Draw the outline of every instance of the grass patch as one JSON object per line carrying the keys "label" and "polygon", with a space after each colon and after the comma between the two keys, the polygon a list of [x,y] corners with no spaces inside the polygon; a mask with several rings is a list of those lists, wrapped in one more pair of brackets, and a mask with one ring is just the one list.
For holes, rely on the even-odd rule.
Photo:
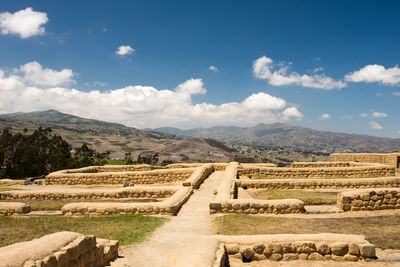
{"label": "grass patch", "polygon": [[161,200],[153,199],[116,199],[110,200],[98,199],[94,199],[72,200],[28,200],[22,199],[20,200],[4,200],[7,202],[22,202],[31,206],[31,211],[42,211],[61,210],[64,205],[69,203],[80,202],[117,202],[121,203],[144,202],[158,202]]}
{"label": "grass patch", "polygon": [[0,217],[0,247],[15,243],[34,239],[52,233],[62,231],[73,231],[88,235],[94,235],[99,238],[119,240],[121,245],[128,245],[137,243],[142,241],[156,229],[170,219],[138,215],[120,215],[116,216],[94,217],[80,217],[52,216],[15,218],[11,217]]}
{"label": "grass patch", "polygon": [[369,178],[378,178],[383,176],[374,176],[356,177],[312,177],[314,178],[306,177],[290,177],[292,178],[278,177],[270,176],[255,174],[257,175],[251,176],[250,177],[251,180],[252,178],[257,180],[262,179],[350,179]]}
{"label": "grass patch", "polygon": [[126,162],[123,160],[114,160],[108,159],[107,162],[108,165],[126,165]]}
{"label": "grass patch", "polygon": [[217,217],[216,222],[218,229],[218,233],[224,235],[244,235],[267,234],[283,234],[287,233],[294,234],[333,233],[350,234],[355,234],[364,235],[369,242],[383,249],[400,249],[400,216],[388,216],[374,217],[352,218],[285,218],[242,215],[226,215],[222,226],[223,216]]}
{"label": "grass patch", "polygon": [[291,198],[298,199],[302,201],[307,205],[335,204],[336,204],[337,200],[337,192],[318,192],[312,191],[290,190],[286,190],[269,189],[265,190],[257,191],[257,199],[265,200],[282,199]]}
{"label": "grass patch", "polygon": [[0,192],[8,191],[13,190],[19,190],[21,189],[6,187],[0,187]]}

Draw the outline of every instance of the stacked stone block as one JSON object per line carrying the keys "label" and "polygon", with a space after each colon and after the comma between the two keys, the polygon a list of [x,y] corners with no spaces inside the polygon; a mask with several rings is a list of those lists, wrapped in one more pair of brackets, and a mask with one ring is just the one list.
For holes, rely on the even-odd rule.
{"label": "stacked stone block", "polygon": [[344,211],[360,211],[373,210],[396,209],[400,209],[400,188],[373,188],[369,189],[355,190],[343,192],[338,195],[338,199],[337,204],[338,208]]}

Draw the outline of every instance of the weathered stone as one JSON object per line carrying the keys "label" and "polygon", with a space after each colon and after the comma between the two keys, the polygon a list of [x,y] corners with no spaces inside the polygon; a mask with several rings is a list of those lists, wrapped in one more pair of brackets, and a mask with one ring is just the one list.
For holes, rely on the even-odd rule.
{"label": "weathered stone", "polygon": [[282,245],[278,243],[270,243],[265,246],[264,253],[267,257],[272,254],[277,253],[282,254],[283,252]]}
{"label": "weathered stone", "polygon": [[324,260],[324,256],[323,256],[320,254],[316,252],[312,253],[311,253],[308,258],[308,260],[318,261],[322,261]]}
{"label": "weathered stone", "polygon": [[320,242],[316,244],[316,248],[317,252],[323,255],[331,254],[331,250],[329,245],[325,242]]}
{"label": "weathered stone", "polygon": [[360,251],[358,245],[354,243],[350,243],[349,246],[349,254],[351,255],[358,256],[360,255]]}
{"label": "weathered stone", "polygon": [[303,242],[296,242],[297,253],[301,253],[310,254],[316,251],[316,247],[314,242],[309,241],[305,241]]}
{"label": "weathered stone", "polygon": [[254,246],[253,245],[253,250],[258,254],[263,254],[265,248],[264,244],[258,244]]}
{"label": "weathered stone", "polygon": [[361,244],[359,247],[360,251],[360,255],[365,258],[374,258],[376,257],[375,252],[375,246],[371,244]]}
{"label": "weathered stone", "polygon": [[249,261],[255,253],[255,252],[252,248],[248,247],[244,248],[243,247],[240,251],[240,252],[244,258],[248,259]]}
{"label": "weathered stone", "polygon": [[283,259],[283,258],[282,254],[277,253],[273,253],[269,258],[270,260],[275,261],[279,261]]}
{"label": "weathered stone", "polygon": [[283,243],[282,248],[283,246],[283,252],[286,253],[296,253],[296,245],[293,243]]}
{"label": "weathered stone", "polygon": [[347,254],[349,250],[348,244],[343,242],[336,242],[331,244],[331,250],[333,254],[339,256],[343,256]]}
{"label": "weathered stone", "polygon": [[356,256],[347,254],[347,255],[344,256],[344,260],[347,261],[355,261],[353,262],[358,261],[358,257]]}
{"label": "weathered stone", "polygon": [[297,260],[299,259],[299,255],[296,253],[285,253],[283,256],[283,260],[286,261],[290,261]]}
{"label": "weathered stone", "polygon": [[301,260],[307,260],[309,255],[310,254],[303,253],[302,253],[298,254],[299,259],[298,257],[298,259]]}
{"label": "weathered stone", "polygon": [[227,244],[225,245],[227,253],[230,255],[231,255],[235,254],[239,252],[240,248],[238,244]]}

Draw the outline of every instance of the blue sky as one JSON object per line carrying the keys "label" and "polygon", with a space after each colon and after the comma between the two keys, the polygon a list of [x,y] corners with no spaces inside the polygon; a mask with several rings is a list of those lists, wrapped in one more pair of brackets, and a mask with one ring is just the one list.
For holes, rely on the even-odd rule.
{"label": "blue sky", "polygon": [[396,1],[9,1],[0,3],[0,113],[43,110],[51,108],[75,115],[118,122],[139,128],[169,126],[187,128],[200,126],[229,125],[245,126],[279,121],[324,130],[400,138],[400,53],[400,2]]}

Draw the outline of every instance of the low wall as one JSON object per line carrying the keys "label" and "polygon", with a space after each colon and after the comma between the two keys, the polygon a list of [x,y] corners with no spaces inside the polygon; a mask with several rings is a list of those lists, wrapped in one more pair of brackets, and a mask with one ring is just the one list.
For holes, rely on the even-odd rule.
{"label": "low wall", "polygon": [[189,178],[196,168],[186,168],[184,169],[165,169],[145,171],[110,172],[90,173],[68,173],[65,171],[61,171],[49,174],[45,179],[46,185],[111,185],[122,184],[126,181],[130,183],[139,184],[166,184],[183,181]]}
{"label": "low wall", "polygon": [[73,169],[62,170],[57,172],[58,173],[70,174],[75,173],[90,173],[111,172],[116,172],[137,171],[145,171],[149,170],[158,169],[157,166],[154,166],[146,164],[140,164],[138,165],[114,165],[94,166],[90,166],[81,168]]}
{"label": "low wall", "polygon": [[134,187],[102,189],[74,189],[73,191],[66,189],[59,189],[55,190],[48,189],[32,191],[28,190],[24,191],[21,190],[0,192],[0,200],[75,200],[96,199],[100,200],[115,199],[138,199],[142,198],[151,199],[163,199],[171,196],[182,187],[176,186],[140,186],[134,186]]}
{"label": "low wall", "polygon": [[210,210],[210,214],[219,213],[225,213],[248,214],[271,214],[269,213],[278,214],[303,213],[305,213],[304,205],[303,201],[296,199],[290,199],[268,200],[244,199],[229,199],[222,202],[211,202],[209,205]]}
{"label": "low wall", "polygon": [[240,179],[236,181],[237,187],[257,189],[341,189],[352,188],[356,189],[361,188],[381,188],[400,187],[400,177],[385,177],[381,178],[362,178],[354,179],[350,178],[344,179],[272,179],[248,180]]}
{"label": "low wall", "polygon": [[277,167],[276,164],[270,163],[240,163],[239,168],[239,169],[243,167],[245,168],[252,167]]}
{"label": "low wall", "polygon": [[355,190],[343,192],[338,195],[338,199],[337,204],[338,208],[344,211],[376,210],[391,209],[400,209],[400,188],[374,188],[372,189],[365,189]]}
{"label": "low wall", "polygon": [[293,162],[291,165],[292,168],[312,168],[331,167],[348,167],[355,166],[355,163],[353,162],[341,162],[337,161],[339,162]]}
{"label": "low wall", "polygon": [[196,168],[196,169],[192,174],[187,180],[183,182],[183,186],[193,186],[191,187],[198,189],[201,184],[204,180],[206,178],[214,171],[214,168],[212,164],[206,164],[201,166]]}
{"label": "low wall", "polygon": [[400,153],[389,153],[385,154],[381,153],[382,154],[376,153],[334,153],[330,155],[330,161],[354,161],[370,163],[378,163],[391,165],[392,167],[399,168],[400,158]]}
{"label": "low wall", "polygon": [[10,216],[16,214],[25,214],[30,212],[30,206],[25,204],[26,203],[14,202],[0,202],[0,216]]}
{"label": "low wall", "polygon": [[78,233],[70,232],[57,232],[59,233],[50,234],[34,240],[15,244],[0,248],[0,260],[1,266],[7,267],[22,266],[28,267],[43,266],[47,267],[54,266],[104,266],[111,260],[118,256],[118,251],[119,243],[115,240],[111,240],[97,239],[93,236],[86,236]]}
{"label": "low wall", "polygon": [[216,236],[219,241],[224,243],[228,254],[232,257],[238,258],[244,261],[253,261],[269,259],[275,261],[289,261],[298,260],[321,261],[329,260],[342,261],[357,261],[362,260],[375,259],[375,246],[366,241],[363,236],[356,235],[334,234],[325,234],[288,234],[266,235]]}
{"label": "low wall", "polygon": [[193,191],[192,187],[181,187],[178,191],[169,198],[160,202],[138,203],[122,203],[102,202],[84,202],[70,203],[63,206],[62,211],[63,215],[68,216],[95,215],[96,216],[122,214],[137,214],[154,215],[158,214],[163,215],[176,215],[180,208],[189,198]]}
{"label": "low wall", "polygon": [[231,162],[226,168],[220,179],[219,183],[216,190],[216,195],[214,199],[215,202],[220,202],[234,197],[235,191],[235,184],[234,180],[236,179],[237,173],[238,163],[236,162]]}
{"label": "low wall", "polygon": [[339,178],[346,177],[374,177],[395,176],[395,168],[385,165],[375,165],[373,166],[366,166],[344,167],[318,168],[280,168],[282,167],[274,168],[254,168],[256,167],[238,169],[238,174],[241,176],[249,176],[260,175],[277,178],[318,178],[335,177]]}

